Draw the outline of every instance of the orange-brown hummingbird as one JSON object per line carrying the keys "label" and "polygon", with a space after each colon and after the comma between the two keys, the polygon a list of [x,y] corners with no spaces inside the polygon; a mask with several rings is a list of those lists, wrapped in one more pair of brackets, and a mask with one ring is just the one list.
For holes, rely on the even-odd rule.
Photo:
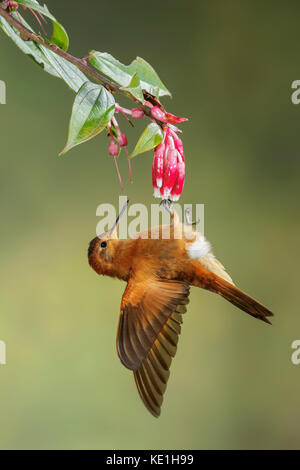
{"label": "orange-brown hummingbird", "polygon": [[268,317],[274,315],[271,311],[236,287],[222,265],[215,257],[208,242],[202,234],[191,229],[194,224],[189,221],[186,213],[186,224],[180,223],[177,213],[164,201],[165,208],[169,210],[173,222],[169,225],[162,225],[136,234],[133,238],[125,240],[118,239],[117,230],[121,216],[127,206],[128,200],[111,230],[91,240],[88,251],[89,265],[100,275],[107,275],[128,282],[122,298],[117,336],[117,351],[122,364],[132,371],[138,391],[143,402],[152,415],[159,416],[168,379],[171,362],[176,352],[179,335],[181,331],[182,316],[185,312],[189,299],[190,286],[200,287],[220,295],[231,303],[252,316],[270,324]]}

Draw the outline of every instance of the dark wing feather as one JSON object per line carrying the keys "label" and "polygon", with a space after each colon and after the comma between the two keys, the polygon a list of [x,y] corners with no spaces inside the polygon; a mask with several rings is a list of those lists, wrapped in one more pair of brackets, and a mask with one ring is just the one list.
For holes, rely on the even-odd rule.
{"label": "dark wing feather", "polygon": [[[182,315],[176,311],[171,314],[158,336],[152,347],[138,370],[133,372],[136,385],[142,400],[149,412],[155,417],[159,417],[163,399],[170,373],[170,368],[172,360],[176,353],[179,336],[181,331]],[[183,308],[179,309],[183,314]]]}
{"label": "dark wing feather", "polygon": [[178,281],[162,280],[157,278],[139,282],[135,279],[131,278],[128,283],[122,299],[117,339],[117,349],[121,362],[128,368],[134,371],[134,377],[140,395],[147,409],[155,416],[159,416],[164,393],[169,376],[169,369],[177,348],[178,339],[181,329],[182,318],[181,314],[185,312],[188,301],[189,285]]}

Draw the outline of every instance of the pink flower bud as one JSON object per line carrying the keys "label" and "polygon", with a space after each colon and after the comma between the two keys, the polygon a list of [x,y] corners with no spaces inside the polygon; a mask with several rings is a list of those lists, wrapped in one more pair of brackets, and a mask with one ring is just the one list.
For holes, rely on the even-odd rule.
{"label": "pink flower bud", "polygon": [[178,163],[178,154],[177,150],[170,147],[168,147],[166,153],[166,159],[164,168],[163,185],[161,189],[161,193],[163,192],[163,196],[166,200],[170,195],[173,187],[175,183],[177,177]]}
{"label": "pink flower bud", "polygon": [[145,101],[144,104],[146,106],[150,108],[153,108],[152,102],[151,104],[149,101]]}
{"label": "pink flower bud", "polygon": [[178,164],[178,171],[176,180],[174,185],[172,189],[170,199],[174,201],[178,201],[183,189],[185,176],[185,165],[184,161],[179,161]]}
{"label": "pink flower bud", "polygon": [[125,147],[129,144],[128,143],[127,137],[125,133],[119,132],[117,137],[118,143],[120,147]]}
{"label": "pink flower bud", "polygon": [[142,109],[137,108],[133,108],[131,111],[131,113],[132,117],[136,119],[143,118],[145,113],[144,112]]}
{"label": "pink flower bud", "polygon": [[159,108],[158,106],[154,106],[153,108],[152,106],[151,112],[152,116],[156,119],[162,122],[167,122],[166,117],[166,113]]}
{"label": "pink flower bud", "polygon": [[165,118],[166,120],[162,122],[166,122],[172,124],[177,124],[181,122],[184,122],[188,120],[187,118],[179,117],[176,116],[170,113],[166,112],[165,114]]}
{"label": "pink flower bud", "polygon": [[119,152],[119,148],[118,145],[112,137],[109,144],[109,152],[110,156],[118,156]]}
{"label": "pink flower bud", "polygon": [[[13,9],[16,10],[18,9],[19,5],[18,3],[12,0],[9,0],[8,4],[7,4],[6,8],[8,8],[10,12],[11,13]],[[23,6],[24,11],[27,7]]]}

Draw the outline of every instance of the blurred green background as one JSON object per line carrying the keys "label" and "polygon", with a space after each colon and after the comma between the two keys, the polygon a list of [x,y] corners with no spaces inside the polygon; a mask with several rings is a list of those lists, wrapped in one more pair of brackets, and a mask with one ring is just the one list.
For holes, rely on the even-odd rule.
{"label": "blurred green background", "polygon": [[[277,313],[272,327],[256,321],[216,296],[198,289],[193,289],[161,416],[157,421],[144,408],[136,392],[131,373],[121,365],[116,354],[115,339],[121,297],[125,284],[109,278],[100,278],[87,265],[87,248],[97,225],[96,208],[102,202],[117,203],[120,191],[113,164],[107,154],[107,140],[104,134],[74,149],[64,157],[57,157],[66,140],[68,121],[74,96],[63,82],[45,73],[31,61],[1,32],[0,37],[0,79],[7,83],[7,104],[0,106],[1,132],[1,190],[0,338],[7,344],[7,365],[0,368],[0,447],[4,449],[29,448],[197,449],[208,448],[300,448],[300,368],[291,363],[291,342],[300,337],[299,294],[299,149],[300,107],[291,103],[291,82],[300,78],[299,37],[300,2],[187,1],[115,2],[47,0],[48,8],[66,27],[71,39],[70,52],[81,58],[91,48],[109,52],[127,64],[138,54],[151,63],[173,94],[173,100],[163,100],[170,112],[189,117],[189,122],[183,125],[187,167],[186,183],[181,203],[205,203],[205,231],[217,254],[238,285]],[[133,160],[134,186],[128,185],[126,158],[120,164],[130,202],[153,203],[151,181],[151,152]],[[135,131],[129,131],[131,148],[141,128],[140,123]]]}

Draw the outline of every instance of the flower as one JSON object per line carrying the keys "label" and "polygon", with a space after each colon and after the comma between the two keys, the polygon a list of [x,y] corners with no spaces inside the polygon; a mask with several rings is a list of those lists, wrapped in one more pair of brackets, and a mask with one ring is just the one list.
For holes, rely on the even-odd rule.
{"label": "flower", "polygon": [[[186,118],[178,117],[166,111],[157,101],[153,100],[153,104],[149,101],[145,100],[144,105],[148,107],[151,111],[150,119],[163,127],[163,138],[160,144],[154,148],[154,154],[152,166],[152,183],[154,191],[154,197],[176,201],[179,199],[183,189],[185,177],[185,159],[183,145],[182,141],[178,135],[181,131],[174,125],[188,120]],[[126,134],[122,132],[114,115],[109,123],[107,127],[110,138],[109,150],[109,154],[113,157],[121,187],[123,188],[121,177],[118,167],[117,161],[120,151],[123,147],[127,155],[129,170],[130,180],[132,183],[131,165],[127,149],[128,143]],[[137,119],[144,117],[146,114],[143,109],[137,108],[127,109],[115,103],[115,114],[120,113],[133,125],[128,116]]]}
{"label": "flower", "polygon": [[163,131],[163,140],[154,150],[154,154],[152,168],[152,182],[154,190],[154,197],[159,197],[163,199],[169,199],[173,201],[178,201],[183,189],[185,176],[185,164],[183,146],[181,139],[177,135],[175,131],[166,126]]}

